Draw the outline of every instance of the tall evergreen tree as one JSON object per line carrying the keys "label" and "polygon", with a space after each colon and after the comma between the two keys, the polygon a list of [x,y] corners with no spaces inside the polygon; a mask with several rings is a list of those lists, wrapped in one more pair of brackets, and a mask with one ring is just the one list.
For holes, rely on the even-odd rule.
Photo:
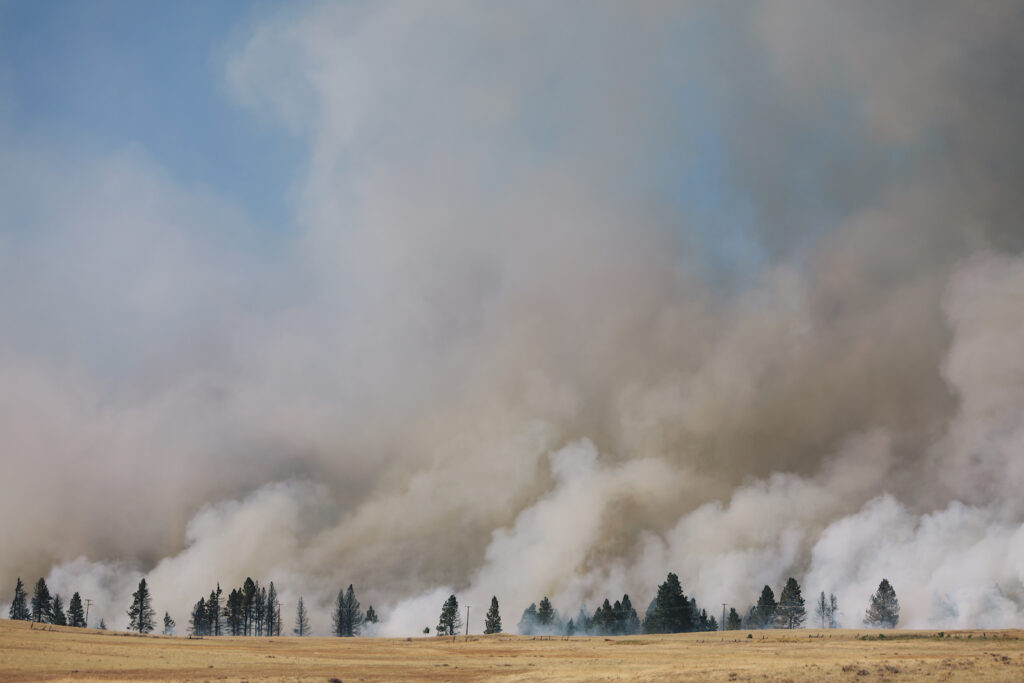
{"label": "tall evergreen tree", "polygon": [[774,625],[774,622],[777,605],[774,594],[770,587],[765,585],[758,600],[755,612],[755,628],[761,629],[770,628]]}
{"label": "tall evergreen tree", "polygon": [[441,636],[449,635],[453,636],[457,634],[462,624],[459,612],[457,599],[454,595],[450,595],[443,606],[436,629],[436,635]]}
{"label": "tall evergreen tree", "polygon": [[730,607],[726,623],[726,630],[740,630],[742,621],[739,614],[735,608]]}
{"label": "tall evergreen tree", "polygon": [[496,634],[502,632],[501,618],[499,611],[499,604],[496,596],[492,596],[490,606],[485,617],[485,623],[484,634]]}
{"label": "tall evergreen tree", "polygon": [[355,596],[353,585],[350,584],[347,590],[339,591],[334,616],[334,635],[342,637],[351,637],[358,636],[364,619],[359,603]]}
{"label": "tall evergreen tree", "polygon": [[899,618],[900,607],[894,590],[888,580],[883,578],[879,585],[878,589],[871,597],[870,603],[863,622],[870,627],[895,628]]}
{"label": "tall evergreen tree", "polygon": [[86,627],[86,621],[81,598],[78,592],[74,592],[70,601],[67,614],[68,625],[75,627]]}
{"label": "tall evergreen tree", "polygon": [[27,597],[22,580],[18,576],[15,591],[9,611],[9,618],[12,620],[29,620],[30,614],[27,605]]}
{"label": "tall evergreen tree", "polygon": [[205,598],[201,598],[194,606],[192,610],[189,625],[190,631],[193,636],[201,636],[208,635],[209,622],[210,618],[209,605]]}
{"label": "tall evergreen tree", "polygon": [[53,597],[51,611],[52,609],[52,614],[50,623],[57,625],[67,625],[66,615],[63,608],[63,603],[60,594],[55,594]]}
{"label": "tall evergreen tree", "polygon": [[379,618],[377,614],[372,605],[369,605],[364,618],[364,623],[372,624],[376,624],[379,622]]}
{"label": "tall evergreen tree", "polygon": [[536,632],[537,626],[537,604],[531,603],[524,611],[520,621],[517,626],[517,632],[521,635],[532,635]]}
{"label": "tall evergreen tree", "polygon": [[164,628],[162,633],[166,636],[170,636],[174,634],[174,630],[176,625],[175,621],[170,617],[169,613],[165,611],[163,619]]}
{"label": "tall evergreen tree", "polygon": [[824,592],[822,590],[815,604],[815,616],[820,620],[820,629],[826,629],[829,622],[829,604]]}
{"label": "tall evergreen tree", "polygon": [[221,597],[222,591],[218,582],[215,589],[211,591],[210,595],[206,602],[208,620],[209,634],[214,636],[218,636],[222,635],[220,616],[221,618]]}
{"label": "tall evergreen tree", "polygon": [[31,620],[37,623],[50,623],[53,617],[52,610],[52,598],[44,579],[40,578],[35,587],[34,594],[31,600]]}
{"label": "tall evergreen tree", "polygon": [[258,585],[251,577],[247,577],[244,582],[241,591],[242,625],[243,635],[248,636],[252,634],[255,620],[254,615],[258,590]]}
{"label": "tall evergreen tree", "polygon": [[548,597],[544,596],[537,607],[537,612],[536,621],[541,630],[546,630],[551,627],[555,619],[555,611]]}
{"label": "tall evergreen tree", "polygon": [[301,637],[310,635],[311,633],[308,615],[304,606],[303,598],[300,596],[297,603],[296,610],[296,624],[293,633],[297,636]]}
{"label": "tall evergreen tree", "polygon": [[829,599],[829,628],[839,628],[839,613],[837,599],[834,594],[830,594]]}
{"label": "tall evergreen tree", "polygon": [[801,627],[806,618],[805,602],[802,596],[800,586],[793,577],[789,577],[780,595],[775,617],[776,624],[783,628],[793,629]]}
{"label": "tall evergreen tree", "polygon": [[277,628],[278,600],[276,590],[271,580],[266,592],[265,623],[264,631],[268,637],[279,636],[280,632]]}
{"label": "tall evergreen tree", "polygon": [[581,605],[580,609],[576,617],[574,625],[577,633],[586,634],[590,633],[591,629],[591,619],[587,612],[585,605]]}
{"label": "tall evergreen tree", "polygon": [[623,634],[630,635],[639,633],[641,629],[641,625],[635,609],[632,604],[628,594],[624,594],[621,603],[621,615],[619,620],[621,623],[621,631]]}
{"label": "tall evergreen tree", "polygon": [[227,629],[232,636],[244,635],[244,597],[241,591],[237,589],[232,589],[226,600],[222,613],[227,623]]}
{"label": "tall evergreen tree", "polygon": [[155,613],[151,606],[151,596],[145,578],[141,578],[137,591],[133,595],[133,601],[127,613],[130,618],[129,625],[129,630],[141,633],[150,633],[154,628]]}
{"label": "tall evergreen tree", "polygon": [[571,637],[575,635],[576,631],[576,627],[573,619],[571,617],[566,625],[565,631],[565,635]]}
{"label": "tall evergreen tree", "polygon": [[693,618],[690,601],[686,597],[676,574],[669,573],[664,583],[659,586],[656,596],[645,621],[645,630],[649,633],[671,633],[691,631],[693,627]]}

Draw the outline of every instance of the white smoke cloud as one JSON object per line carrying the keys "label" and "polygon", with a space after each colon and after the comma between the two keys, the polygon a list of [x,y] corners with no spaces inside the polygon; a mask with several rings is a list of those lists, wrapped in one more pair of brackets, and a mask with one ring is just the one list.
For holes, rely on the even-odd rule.
{"label": "white smoke cloud", "polygon": [[[41,141],[11,142],[0,166],[0,423],[5,443],[0,467],[19,487],[0,498],[0,557],[0,591],[21,577],[45,575],[57,591],[93,598],[95,613],[119,627],[139,576],[148,576],[158,610],[171,612],[183,630],[190,606],[215,586],[274,580],[288,613],[302,594],[320,635],[329,632],[331,602],[348,583],[383,616],[381,635],[415,635],[433,625],[448,593],[472,604],[471,628],[478,632],[491,595],[498,595],[508,630],[526,605],[548,594],[563,613],[627,592],[641,610],[668,570],[705,606],[751,604],[762,586],[799,578],[809,599],[820,590],[838,594],[846,625],[858,626],[869,595],[883,576],[894,582],[907,626],[1007,626],[1023,624],[1024,536],[1021,514],[1024,308],[1017,172],[1021,97],[975,75],[1000,72],[1018,59],[1019,16],[950,6],[921,23],[890,7],[883,36],[876,34],[878,8],[825,8],[763,2],[751,13],[720,5],[443,5],[304,5],[256,17],[225,66],[238,100],[307,140],[310,152],[293,228],[278,255],[243,248],[252,231],[244,213],[199,189],[182,187],[139,152],[73,163]],[[719,283],[703,261],[709,247],[700,212],[664,196],[665,150],[698,149],[712,137],[695,109],[698,93],[720,118],[722,180],[754,224],[742,235],[765,260],[741,261],[745,277]],[[730,37],[683,55],[676,51],[705,32]],[[977,119],[958,104],[964,91],[988,105]]]}

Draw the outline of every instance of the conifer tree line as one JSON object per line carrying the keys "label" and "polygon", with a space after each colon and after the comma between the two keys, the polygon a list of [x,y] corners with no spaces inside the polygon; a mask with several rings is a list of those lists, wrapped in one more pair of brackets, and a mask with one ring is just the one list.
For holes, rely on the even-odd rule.
{"label": "conifer tree line", "polygon": [[[591,614],[582,606],[576,616],[565,620],[546,596],[525,608],[516,630],[521,635],[628,635],[642,633],[671,633],[745,629],[802,628],[809,617],[799,583],[790,576],[780,591],[778,601],[772,588],[765,584],[757,600],[743,616],[731,606],[723,624],[697,604],[696,598],[685,594],[677,574],[669,573],[640,619],[627,593],[613,603],[608,598]],[[225,595],[219,584],[192,607],[188,632],[195,636],[282,636],[281,604],[273,581],[263,587],[251,577]],[[78,627],[87,626],[81,595],[75,591],[66,607],[60,594],[51,595],[43,577],[36,584],[30,600],[19,576],[9,611],[9,619]],[[376,624],[380,619],[371,604],[363,613],[352,583],[337,594],[332,616],[332,636],[359,637],[366,624]],[[899,620],[900,606],[893,586],[884,578],[871,596],[862,622],[868,627],[895,628]],[[152,599],[145,577],[141,579],[127,611],[129,630],[148,634],[156,628]],[[821,592],[815,602],[813,627],[840,628],[837,596]],[[435,634],[456,636],[463,626],[457,598],[453,593],[443,604]],[[498,596],[493,596],[485,617],[484,634],[503,633]],[[302,596],[296,605],[294,636],[312,636],[309,618]],[[163,635],[175,635],[176,622],[168,612],[163,613]],[[101,618],[96,628],[107,628]]]}

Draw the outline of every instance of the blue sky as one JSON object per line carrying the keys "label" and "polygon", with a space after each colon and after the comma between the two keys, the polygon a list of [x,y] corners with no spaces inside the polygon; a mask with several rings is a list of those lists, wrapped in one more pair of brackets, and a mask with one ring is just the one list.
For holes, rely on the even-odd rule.
{"label": "blue sky", "polygon": [[207,186],[247,210],[256,225],[280,226],[290,221],[287,192],[294,181],[302,155],[301,144],[282,127],[266,125],[232,100],[225,84],[224,61],[231,38],[258,4],[247,0],[219,0],[215,2],[138,2],[119,0],[30,2],[7,0],[0,2],[0,65],[10,126],[20,135],[38,136],[64,148],[88,154],[105,154],[136,145],[185,186]]}

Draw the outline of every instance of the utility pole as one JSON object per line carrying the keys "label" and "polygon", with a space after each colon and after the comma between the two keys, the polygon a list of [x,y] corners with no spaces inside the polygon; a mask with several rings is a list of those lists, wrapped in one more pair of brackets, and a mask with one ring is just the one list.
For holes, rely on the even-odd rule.
{"label": "utility pole", "polygon": [[466,607],[467,611],[466,624],[465,631],[465,635],[468,636],[469,624],[469,612],[471,605],[467,604]]}
{"label": "utility pole", "polygon": [[720,629],[722,631],[726,630],[726,607],[727,603],[722,603],[722,619]]}
{"label": "utility pole", "polygon": [[88,629],[88,622],[89,608],[94,600],[86,598],[85,600],[86,604],[86,613],[85,618],[86,622],[86,626]]}

